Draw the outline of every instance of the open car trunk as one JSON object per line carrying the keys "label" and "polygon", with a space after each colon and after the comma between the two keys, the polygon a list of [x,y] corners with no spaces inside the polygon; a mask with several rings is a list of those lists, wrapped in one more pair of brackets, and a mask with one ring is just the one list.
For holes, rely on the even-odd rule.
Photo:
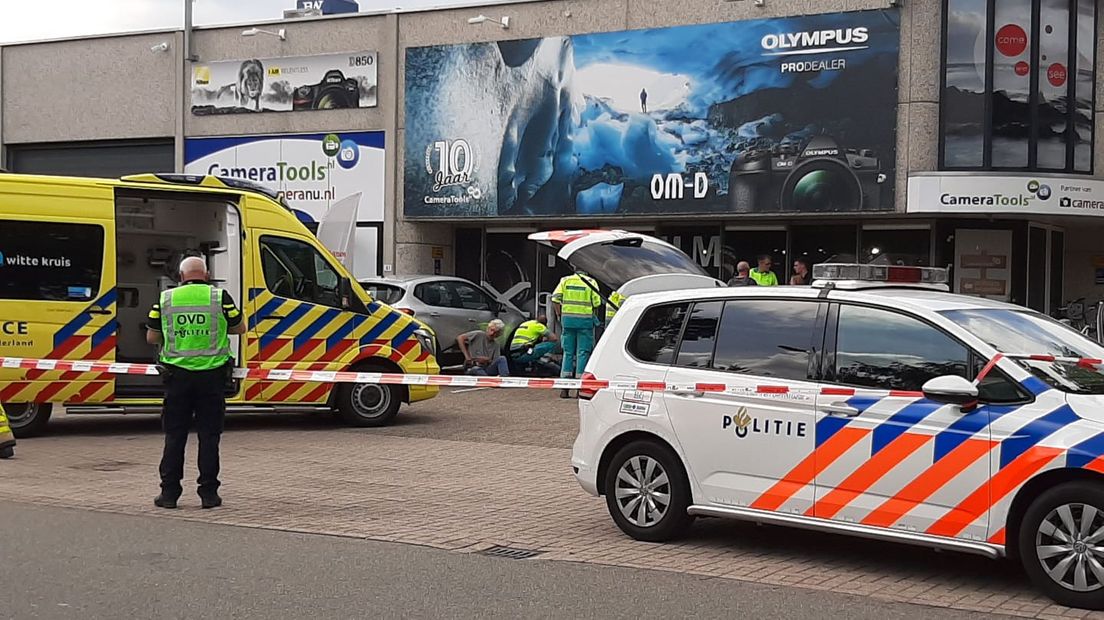
{"label": "open car trunk", "polygon": [[530,235],[529,239],[557,251],[556,255],[577,270],[585,272],[611,291],[616,291],[627,297],[637,294],[694,288],[724,287],[724,283],[712,277],[689,256],[674,246],[651,236],[617,230],[579,230],[575,231],[549,231]]}

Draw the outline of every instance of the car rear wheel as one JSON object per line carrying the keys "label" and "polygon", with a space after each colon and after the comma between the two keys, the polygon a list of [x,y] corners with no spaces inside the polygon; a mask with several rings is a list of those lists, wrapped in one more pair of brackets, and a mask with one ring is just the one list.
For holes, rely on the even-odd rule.
{"label": "car rear wheel", "polygon": [[628,444],[616,452],[607,469],[604,484],[607,506],[614,521],[623,532],[638,540],[660,542],[675,538],[684,533],[694,518],[686,513],[690,503],[689,484],[680,460],[669,448],[655,441],[639,440]]}
{"label": "car rear wheel", "polygon": [[[336,405],[340,416],[346,424],[357,427],[380,427],[390,424],[399,411],[403,395],[403,387],[398,385],[369,384],[358,383],[354,384],[343,384],[338,389]],[[362,371],[373,371],[378,370],[373,368],[361,368]]]}
{"label": "car rear wheel", "polygon": [[5,404],[3,407],[13,433],[18,438],[25,438],[37,436],[44,433],[52,413],[52,405],[48,403],[21,403],[19,404]]}
{"label": "car rear wheel", "polygon": [[1087,609],[1104,610],[1104,485],[1087,481],[1075,481],[1058,486],[1042,494],[1029,506],[1020,525],[1019,540],[1019,554],[1025,570],[1035,585],[1060,604]]}

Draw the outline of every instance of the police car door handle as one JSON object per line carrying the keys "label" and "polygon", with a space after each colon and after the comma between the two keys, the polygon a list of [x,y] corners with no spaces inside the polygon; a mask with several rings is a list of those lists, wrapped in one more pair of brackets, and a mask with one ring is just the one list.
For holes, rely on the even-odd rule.
{"label": "police car door handle", "polygon": [[855,417],[861,414],[859,410],[845,403],[834,403],[823,406],[822,409],[829,415],[835,417]]}

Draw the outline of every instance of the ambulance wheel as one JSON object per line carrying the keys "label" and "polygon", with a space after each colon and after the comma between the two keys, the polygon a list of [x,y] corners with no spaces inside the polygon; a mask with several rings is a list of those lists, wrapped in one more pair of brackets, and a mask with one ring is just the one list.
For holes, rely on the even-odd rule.
{"label": "ambulance wheel", "polygon": [[48,403],[21,403],[4,405],[4,409],[13,433],[18,438],[26,438],[40,435],[44,433],[52,412],[52,405]]}
{"label": "ambulance wheel", "polygon": [[[398,385],[366,384],[342,384],[338,390],[336,403],[338,412],[346,424],[357,427],[381,427],[390,424],[398,412],[403,398],[403,387]],[[357,370],[369,371],[373,368],[358,368]]]}
{"label": "ambulance wheel", "polygon": [[614,455],[606,471],[604,490],[609,512],[620,529],[634,539],[652,542],[663,542],[677,537],[684,533],[694,519],[687,512],[691,499],[688,479],[680,460],[670,448],[655,441],[639,440],[627,444]]}
{"label": "ambulance wheel", "polygon": [[1019,552],[1025,571],[1035,585],[1054,601],[1070,607],[1098,610],[1104,609],[1104,485],[1094,482],[1079,480],[1057,486],[1040,495],[1025,512],[1019,531]]}

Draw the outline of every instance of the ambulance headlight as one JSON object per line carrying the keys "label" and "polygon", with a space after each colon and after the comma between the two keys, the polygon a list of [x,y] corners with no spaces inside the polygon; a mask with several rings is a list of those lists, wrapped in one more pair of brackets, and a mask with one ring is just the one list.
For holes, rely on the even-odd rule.
{"label": "ambulance headlight", "polygon": [[422,328],[415,331],[414,335],[417,339],[423,350],[436,354],[435,336],[428,329]]}

